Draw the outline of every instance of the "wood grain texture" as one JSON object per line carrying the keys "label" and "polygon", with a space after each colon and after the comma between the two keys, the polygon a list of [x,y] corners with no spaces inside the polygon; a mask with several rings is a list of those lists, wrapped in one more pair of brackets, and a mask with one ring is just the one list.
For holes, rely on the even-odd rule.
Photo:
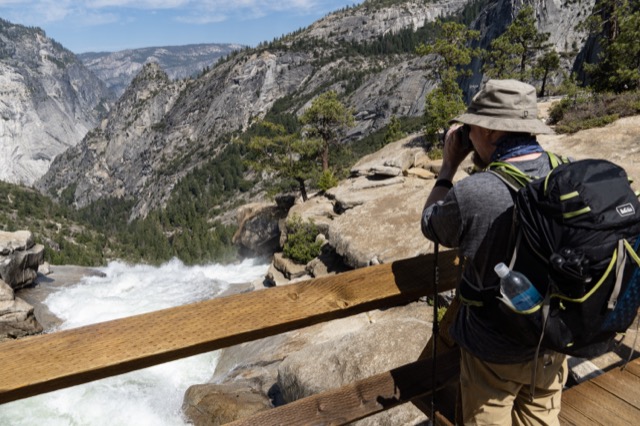
{"label": "wood grain texture", "polygon": [[564,425],[583,424],[608,426],[640,424],[640,378],[631,371],[636,371],[640,365],[640,359],[632,361],[627,367],[630,371],[615,368],[602,375],[573,387],[563,392],[560,422]]}
{"label": "wood grain texture", "polygon": [[[334,319],[345,317],[369,310],[408,302],[430,294],[433,274],[433,261],[429,255],[388,263],[281,287],[231,296],[59,332],[0,344],[0,403],[7,402],[123,373],[273,335]],[[440,278],[442,290],[454,288],[456,281],[456,253],[451,251],[440,254]]]}

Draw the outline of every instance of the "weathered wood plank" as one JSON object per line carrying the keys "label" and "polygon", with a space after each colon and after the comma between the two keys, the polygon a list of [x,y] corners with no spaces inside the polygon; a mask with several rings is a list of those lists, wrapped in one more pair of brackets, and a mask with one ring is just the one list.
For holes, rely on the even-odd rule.
{"label": "weathered wood plank", "polygon": [[274,409],[263,411],[250,417],[238,420],[229,424],[231,426],[252,426],[256,425],[267,426],[286,425],[290,426],[301,425],[343,425],[405,403],[418,397],[427,395],[459,376],[459,351],[457,348],[436,358],[438,367],[435,381],[431,374],[432,359],[421,360],[340,388],[302,399]]}
{"label": "weathered wood plank", "polygon": [[592,424],[604,424],[612,426],[617,425],[626,425],[637,424],[639,412],[637,408],[627,403],[615,395],[605,390],[591,382],[585,382],[564,392],[562,400],[562,405],[569,405],[592,420]]}
{"label": "weathered wood plank", "polygon": [[[414,258],[352,271],[292,285],[221,298],[60,332],[3,343],[0,352],[0,403],[11,401],[119,374],[265,337],[333,319],[344,317],[369,310],[408,302],[430,293],[433,268],[432,256],[422,256]],[[441,271],[440,276],[442,289],[454,288],[456,280],[456,268],[451,267],[457,259],[454,251],[440,253]]]}
{"label": "weathered wood plank", "polygon": [[[640,407],[640,377],[639,377],[627,372],[617,368],[595,378],[591,382],[637,408]],[[640,424],[640,418],[638,420]]]}
{"label": "weathered wood plank", "polygon": [[562,426],[574,425],[578,426],[603,424],[598,422],[594,419],[590,418],[580,411],[575,408],[571,405],[563,400],[559,417],[559,421]]}
{"label": "weathered wood plank", "polygon": [[624,366],[624,370],[622,371],[625,371],[636,376],[636,377],[640,377],[640,358],[634,360],[629,362],[628,364]]}
{"label": "weathered wood plank", "polygon": [[640,358],[629,363],[624,371],[617,368],[612,370],[563,392],[562,405],[560,416],[561,424],[570,424],[581,425],[586,424],[601,425],[636,424],[640,419],[640,378],[637,374],[640,370]]}

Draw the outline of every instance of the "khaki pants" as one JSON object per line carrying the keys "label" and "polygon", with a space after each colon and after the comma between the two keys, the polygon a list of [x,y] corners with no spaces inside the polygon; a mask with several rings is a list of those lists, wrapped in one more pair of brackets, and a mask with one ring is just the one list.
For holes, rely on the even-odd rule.
{"label": "khaki pants", "polygon": [[460,379],[461,393],[460,397],[462,414],[465,425],[559,425],[558,417],[560,410],[562,388],[566,382],[568,371],[565,355],[555,353],[548,357],[539,357],[533,402],[530,397],[530,389],[533,361],[524,363],[503,365],[484,362],[461,349]]}

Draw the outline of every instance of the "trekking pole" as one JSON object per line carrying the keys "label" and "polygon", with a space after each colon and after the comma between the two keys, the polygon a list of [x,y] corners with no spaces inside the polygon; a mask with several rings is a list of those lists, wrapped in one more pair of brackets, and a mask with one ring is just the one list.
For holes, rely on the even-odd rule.
{"label": "trekking pole", "polygon": [[439,272],[439,263],[438,258],[439,250],[439,246],[438,242],[435,242],[434,247],[434,265],[433,288],[433,309],[432,350],[432,381],[434,388],[432,391],[431,400],[431,423],[435,426],[435,414],[436,410],[435,401],[435,380],[437,371],[436,366],[437,340],[439,332],[437,298],[438,294]]}

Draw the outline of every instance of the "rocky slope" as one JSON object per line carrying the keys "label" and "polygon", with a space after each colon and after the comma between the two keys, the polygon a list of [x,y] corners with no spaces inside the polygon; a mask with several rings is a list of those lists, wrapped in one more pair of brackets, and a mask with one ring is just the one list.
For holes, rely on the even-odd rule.
{"label": "rocky slope", "polygon": [[[110,123],[119,122],[109,131],[100,133],[100,129],[84,140],[73,155],[60,156],[37,186],[43,191],[60,195],[71,193],[76,206],[84,206],[102,197],[116,195],[136,200],[131,216],[137,217],[165,204],[176,181],[188,172],[219,153],[231,133],[245,130],[257,119],[262,118],[277,104],[279,113],[300,114],[317,94],[332,89],[339,92],[342,100],[355,111],[356,124],[346,136],[347,142],[385,127],[392,115],[412,117],[420,116],[424,108],[424,96],[434,85],[425,78],[425,66],[430,57],[416,57],[413,53],[397,54],[358,53],[375,46],[382,36],[391,34],[403,28],[416,28],[444,14],[457,13],[472,3],[466,0],[442,0],[426,3],[414,0],[392,2],[371,1],[333,13],[308,28],[256,49],[244,51],[196,79],[183,84],[166,86],[163,96],[176,101],[166,105],[166,111],[161,119],[153,114],[137,114],[146,107],[141,103],[122,104],[109,118]],[[574,32],[574,16],[584,4],[559,6],[547,1],[535,1],[541,27],[547,29],[553,28],[554,39],[563,38],[571,43],[581,35]],[[494,0],[478,13],[473,25],[482,28],[485,41],[495,37],[510,23],[522,2],[518,0]],[[121,159],[123,166],[107,169],[95,152],[100,152],[105,145],[122,145],[117,150],[131,154]],[[153,147],[147,150],[138,150],[138,146]],[[154,181],[152,188],[144,182]],[[144,178],[137,179],[141,169]],[[73,160],[82,157],[84,161]]]}
{"label": "rocky slope", "polygon": [[[79,207],[86,205],[88,201],[92,201],[102,198],[115,198],[124,197],[139,191],[152,191],[156,185],[171,185],[164,179],[155,175],[149,160],[159,154],[163,160],[169,161],[180,154],[179,149],[188,142],[188,138],[183,138],[184,145],[175,144],[165,147],[161,140],[153,136],[164,125],[165,116],[175,103],[185,82],[171,81],[155,62],[145,66],[113,108],[108,117],[102,121],[101,125],[92,131],[76,146],[70,148],[59,156],[54,166],[38,183],[50,189],[58,190],[72,186],[76,194],[86,194],[86,198],[77,198]],[[157,166],[159,168],[168,166],[164,163]],[[133,139],[137,140],[135,144],[129,143]],[[151,187],[149,179],[153,179]]]}
{"label": "rocky slope", "polygon": [[98,124],[98,118],[108,110],[113,96],[103,83],[84,66],[73,54],[51,39],[40,29],[15,25],[0,19],[0,117],[0,179],[12,183],[31,184],[47,171],[52,160],[67,148],[80,142],[87,132]]}
{"label": "rocky slope", "polygon": [[82,62],[112,90],[119,96],[123,94],[128,85],[147,63],[155,62],[166,72],[170,79],[174,80],[194,76],[211,67],[222,57],[229,55],[233,51],[243,48],[240,44],[218,44],[203,44],[175,46],[152,47],[126,50],[115,52],[85,52],[77,55]]}

